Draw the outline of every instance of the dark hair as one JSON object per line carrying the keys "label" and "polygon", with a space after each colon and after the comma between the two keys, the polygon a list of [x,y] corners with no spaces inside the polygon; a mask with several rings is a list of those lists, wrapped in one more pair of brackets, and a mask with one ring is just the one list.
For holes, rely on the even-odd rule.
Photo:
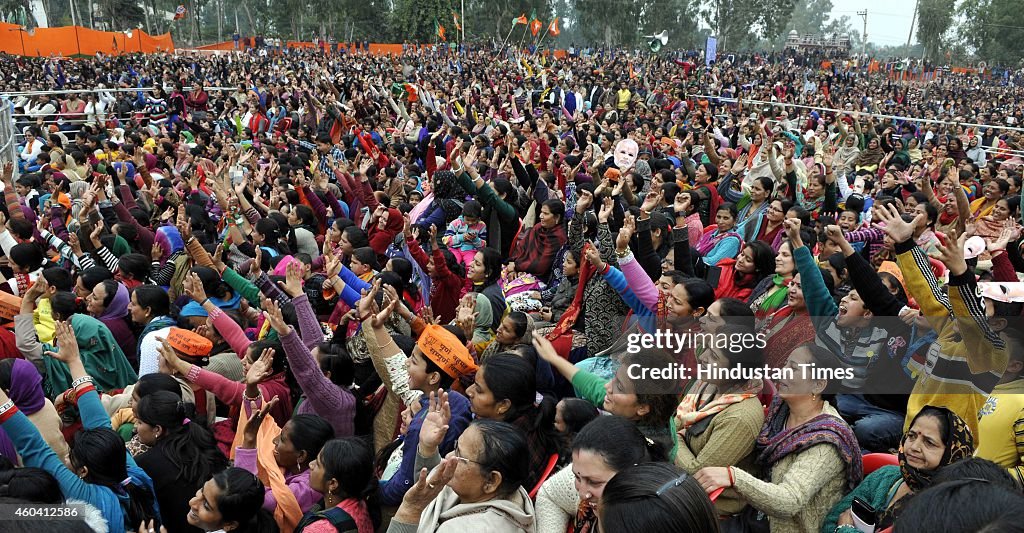
{"label": "dark hair", "polygon": [[716,211],[716,213],[724,210],[729,212],[734,220],[738,218],[738,210],[735,203],[726,202],[719,205]]}
{"label": "dark hair", "polygon": [[932,485],[969,478],[988,481],[1012,490],[1019,489],[1014,480],[1005,468],[987,459],[976,457],[969,457],[949,464],[940,468],[935,474],[932,481]]}
{"label": "dark hair", "polygon": [[216,506],[222,518],[222,524],[230,522],[237,522],[240,527],[234,531],[241,533],[271,533],[279,530],[276,522],[271,514],[263,508],[265,493],[264,485],[255,474],[238,467],[230,467],[212,476],[220,492],[216,500]]}
{"label": "dark hair", "polygon": [[149,425],[162,427],[164,432],[157,444],[178,473],[177,479],[190,484],[198,484],[228,466],[228,460],[217,446],[212,433],[200,423],[189,419],[196,417],[194,404],[182,402],[180,394],[163,391],[157,391],[140,398],[135,410],[139,420]]}
{"label": "dark hair", "polygon": [[50,302],[53,316],[55,320],[66,320],[70,319],[72,315],[83,311],[83,306],[77,297],[72,292],[58,292],[50,297]]}
{"label": "dark hair", "polygon": [[156,285],[140,285],[133,290],[138,306],[144,309],[149,309],[153,317],[168,315],[170,311],[170,300],[167,291]]}
{"label": "dark hair", "polygon": [[74,278],[70,272],[60,267],[50,267],[42,270],[42,275],[46,280],[49,286],[53,287],[58,291],[72,291],[74,287]]}
{"label": "dark hair", "polygon": [[74,470],[84,467],[88,469],[84,482],[106,487],[118,494],[123,490],[129,498],[120,501],[125,513],[125,524],[136,524],[155,518],[155,496],[150,490],[131,481],[125,485],[121,482],[130,478],[127,470],[125,444],[120,435],[107,426],[80,430],[75,436],[74,443],[70,453],[70,462]]}
{"label": "dark hair", "polygon": [[479,219],[482,215],[482,205],[478,201],[474,200],[467,200],[463,205],[462,216],[467,217],[475,218]]}
{"label": "dark hair", "polygon": [[25,242],[17,244],[11,248],[8,255],[11,262],[30,272],[37,270],[43,265],[45,258],[43,251],[34,243]]}
{"label": "dark hair", "polygon": [[514,323],[514,332],[516,335],[517,339],[523,337],[526,333],[528,325],[528,318],[526,314],[520,311],[511,311],[505,316]]}
{"label": "dark hair", "polygon": [[1024,507],[1024,498],[1019,491],[1009,490],[1000,484],[969,478],[936,484],[914,495],[894,522],[894,531],[899,533],[925,531],[970,532],[1019,532],[1024,530],[1020,520],[1020,509]]}
{"label": "dark hair", "polygon": [[694,309],[703,308],[705,311],[715,300],[714,288],[705,280],[697,278],[687,278],[682,282],[687,292],[689,306]]}
{"label": "dark hair", "polygon": [[319,463],[323,470],[323,477],[325,481],[334,479],[339,483],[340,493],[336,494],[342,500],[350,498],[365,499],[377,491],[377,481],[374,476],[374,458],[372,449],[363,438],[355,437],[350,437],[330,440],[323,446],[319,455],[320,459]]}
{"label": "dark hair", "polygon": [[0,470],[0,497],[16,498],[43,504],[63,504],[65,500],[57,479],[47,471],[40,468],[26,466],[21,468],[13,468],[6,470]]}
{"label": "dark hair", "polygon": [[380,270],[380,267],[378,263],[376,252],[370,247],[364,246],[354,250],[352,254],[352,258],[355,259],[371,268],[371,270],[376,271]]}
{"label": "dark hair", "polygon": [[117,267],[124,274],[129,274],[133,280],[144,282],[149,277],[151,269],[151,263],[149,258],[142,254],[136,253],[132,253],[121,256]]}
{"label": "dark hair", "polygon": [[610,469],[619,472],[636,465],[656,460],[666,460],[666,450],[656,443],[649,442],[634,422],[619,416],[598,416],[579,431],[572,442],[572,452],[586,451],[599,455]]}
{"label": "dark hair", "polygon": [[181,384],[175,379],[169,375],[161,373],[150,373],[139,378],[135,385],[134,390],[140,399],[159,391],[169,392],[176,395],[179,400],[182,398],[182,393]]}
{"label": "dark hair", "polygon": [[497,282],[501,275],[502,267],[502,255],[498,250],[488,247],[484,247],[478,251],[483,257],[483,263],[487,276],[482,285],[487,287]]}
{"label": "dark hair", "polygon": [[541,203],[537,211],[539,217],[540,208],[547,207],[552,215],[559,217],[559,224],[563,224],[565,221],[565,206],[559,199],[548,199]]}
{"label": "dark hair", "polygon": [[759,240],[753,240],[745,244],[744,249],[752,249],[753,261],[755,268],[754,274],[756,282],[758,282],[766,277],[774,275],[775,271],[775,261],[776,253],[769,244]]}
{"label": "dark hair", "polygon": [[449,271],[456,275],[459,278],[465,278],[466,274],[465,266],[458,259],[448,248],[442,248],[441,251],[445,261],[445,264]]}
{"label": "dark hair", "polygon": [[297,452],[306,452],[306,461],[310,461],[317,457],[324,445],[330,440],[334,438],[334,429],[327,421],[317,415],[295,415],[289,421],[288,425],[290,429],[289,436],[293,446]]}
{"label": "dark hair", "polygon": [[847,272],[847,266],[846,259],[843,253],[838,252],[831,255],[827,258],[827,262],[837,273],[841,279],[845,279]]}
{"label": "dark hair", "polygon": [[565,433],[571,436],[577,435],[580,430],[596,418],[600,416],[600,412],[594,405],[587,401],[579,398],[569,397],[565,397],[555,406],[561,405],[561,411],[562,419],[566,427]]}
{"label": "dark hair", "polygon": [[326,343],[320,343],[317,347],[320,352],[320,358],[319,367],[321,371],[325,373],[330,372],[330,380],[336,385],[343,388],[347,388],[352,386],[354,378],[354,364],[352,358],[342,344]]}
{"label": "dark hair", "polygon": [[357,226],[351,225],[342,229],[342,233],[347,239],[353,248],[357,248],[369,246],[368,238],[365,232]]}
{"label": "dark hair", "polygon": [[229,286],[223,282],[220,276],[214,269],[207,267],[196,265],[190,271],[196,274],[202,283],[205,292],[207,296],[222,299],[226,298],[231,290]]}
{"label": "dark hair", "polygon": [[300,220],[302,225],[308,226],[316,230],[318,226],[318,223],[314,212],[309,206],[302,204],[294,206],[294,212],[296,216]]}
{"label": "dark hair", "polygon": [[705,491],[695,479],[674,466],[664,463],[647,463],[620,471],[607,484],[603,493],[599,520],[604,531],[656,531],[660,533],[689,533],[693,532],[714,533],[720,531],[717,514]]}
{"label": "dark hair", "polygon": [[[670,420],[674,414],[678,405],[680,396],[680,385],[677,379],[659,379],[651,378],[649,379],[631,380],[638,404],[648,406],[649,412],[636,421],[638,425],[647,428],[667,428]],[[626,369],[631,365],[640,365],[636,368],[666,368],[676,363],[674,357],[662,350],[644,350],[638,353],[626,355],[623,359],[621,366]]]}
{"label": "dark hair", "polygon": [[97,286],[103,286],[105,290],[106,295],[103,301],[103,306],[105,310],[108,307],[116,295],[118,291],[120,284],[116,281],[108,279],[99,283]]}
{"label": "dark hair", "polygon": [[483,445],[478,461],[479,468],[485,473],[496,471],[501,474],[502,479],[497,496],[506,497],[517,491],[524,483],[532,484],[531,479],[540,473],[531,472],[530,461],[534,446],[528,444],[527,437],[520,428],[510,423],[484,419],[478,419],[472,422],[471,427],[476,427],[481,434]]}
{"label": "dark hair", "polygon": [[[539,464],[538,455],[545,459],[553,453],[561,453],[565,444],[561,435],[553,427],[557,403],[546,395],[537,405],[536,371],[528,361],[516,355],[502,353],[490,357],[482,363],[480,369],[486,371],[482,376],[496,403],[508,400],[510,407],[504,416],[504,421],[512,423],[521,428],[529,437],[530,443],[531,464]],[[538,480],[540,472],[529,472],[529,483],[534,483]]]}

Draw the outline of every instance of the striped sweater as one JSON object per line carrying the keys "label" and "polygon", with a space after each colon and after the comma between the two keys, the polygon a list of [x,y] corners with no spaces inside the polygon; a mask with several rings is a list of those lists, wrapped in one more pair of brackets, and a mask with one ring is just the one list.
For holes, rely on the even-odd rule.
{"label": "striped sweater", "polygon": [[816,333],[815,342],[837,356],[847,368],[852,369],[854,376],[841,382],[845,392],[853,392],[861,390],[865,385],[868,372],[868,366],[874,356],[885,353],[889,336],[888,332],[882,327],[850,328],[840,328],[837,323],[839,309],[823,280],[819,266],[806,245],[792,251],[794,260],[801,278],[801,284],[806,306]]}
{"label": "striped sweater", "polygon": [[903,274],[910,295],[917,301],[924,316],[938,334],[937,340],[928,350],[925,362],[916,361],[911,363],[911,370],[916,373],[916,382],[909,400],[905,428],[922,407],[929,405],[944,406],[955,412],[966,422],[974,437],[976,450],[980,445],[979,412],[998,383],[1007,366],[1008,356],[1006,343],[989,326],[985,303],[979,294],[974,274],[969,270],[959,275],[950,274],[948,296],[942,292],[925,253],[911,240],[896,245],[897,262]]}

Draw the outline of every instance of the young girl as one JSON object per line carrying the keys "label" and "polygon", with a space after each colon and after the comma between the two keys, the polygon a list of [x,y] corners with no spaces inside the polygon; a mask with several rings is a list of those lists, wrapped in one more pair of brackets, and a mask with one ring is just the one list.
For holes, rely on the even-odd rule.
{"label": "young girl", "polygon": [[486,225],[481,221],[482,207],[480,203],[474,200],[469,200],[463,206],[462,215],[448,225],[442,240],[453,252],[459,258],[460,262],[468,267],[475,256],[476,252],[486,246]]}

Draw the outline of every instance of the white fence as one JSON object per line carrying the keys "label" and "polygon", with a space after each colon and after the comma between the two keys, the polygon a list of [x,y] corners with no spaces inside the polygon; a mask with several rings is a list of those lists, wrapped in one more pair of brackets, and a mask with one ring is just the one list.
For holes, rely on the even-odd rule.
{"label": "white fence", "polygon": [[[17,143],[15,139],[15,125],[13,115],[13,105],[7,97],[0,96],[0,161],[6,161],[17,162]],[[15,163],[15,180],[17,177],[18,169]]]}

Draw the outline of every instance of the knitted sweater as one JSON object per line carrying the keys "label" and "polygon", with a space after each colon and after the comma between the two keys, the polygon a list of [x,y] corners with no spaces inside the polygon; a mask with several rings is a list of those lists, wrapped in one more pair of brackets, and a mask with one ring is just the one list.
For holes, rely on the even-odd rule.
{"label": "knitted sweater", "polygon": [[[733,466],[750,472],[755,470],[753,451],[756,439],[764,423],[764,410],[755,396],[729,406],[714,416],[705,430],[696,436],[681,432],[674,461],[676,465],[692,475],[702,468],[712,466]],[[747,505],[733,489],[728,489],[713,503],[719,514],[730,515],[738,513]]]}
{"label": "knitted sweater", "polygon": [[[742,469],[733,469],[735,480],[735,490],[752,506],[768,515],[772,533],[806,533],[818,531],[826,515],[842,497],[846,480],[844,473],[846,467],[837,449],[829,444],[822,443],[806,449],[799,453],[786,456],[774,464],[769,475],[770,479],[766,481],[757,478]],[[830,404],[826,404],[823,413],[838,417],[838,413]]]}
{"label": "knitted sweater", "polygon": [[902,475],[899,466],[885,466],[868,475],[858,486],[835,505],[829,513],[821,527],[821,533],[834,533],[836,529],[838,520],[842,514],[851,508],[854,498],[860,498],[880,512],[888,507],[895,492],[894,488],[902,481]]}
{"label": "knitted sweater", "polygon": [[537,531],[541,533],[562,533],[566,531],[569,523],[576,514],[580,501],[578,492],[575,487],[575,481],[571,463],[564,468],[550,476],[541,487],[537,495],[535,505],[537,524]]}

